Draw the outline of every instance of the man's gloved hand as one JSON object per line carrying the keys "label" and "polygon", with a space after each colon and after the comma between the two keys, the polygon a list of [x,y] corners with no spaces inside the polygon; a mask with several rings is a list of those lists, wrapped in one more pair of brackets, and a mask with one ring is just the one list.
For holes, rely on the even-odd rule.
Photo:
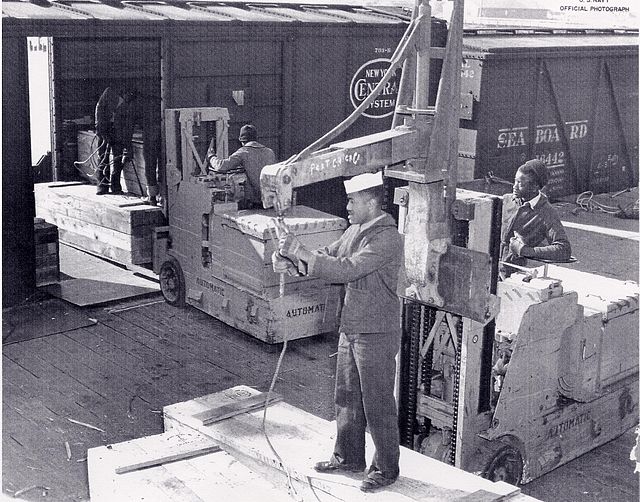
{"label": "man's gloved hand", "polygon": [[281,255],[288,258],[298,258],[298,256],[303,247],[300,243],[297,237],[290,233],[283,235],[279,238],[279,243],[278,250]]}
{"label": "man's gloved hand", "polygon": [[527,246],[524,241],[522,237],[518,232],[514,232],[514,236],[510,239],[509,248],[511,252],[516,256],[525,256]]}
{"label": "man's gloved hand", "polygon": [[275,273],[286,273],[291,276],[297,276],[301,275],[298,270],[298,269],[292,260],[281,255],[279,251],[274,251],[272,255],[272,261],[273,269]]}
{"label": "man's gloved hand", "polygon": [[213,156],[209,158],[209,170],[217,171],[221,165],[222,161],[215,156]]}
{"label": "man's gloved hand", "polygon": [[129,154],[126,150],[124,150],[122,156],[122,164],[125,165],[131,161],[132,160],[130,155]]}

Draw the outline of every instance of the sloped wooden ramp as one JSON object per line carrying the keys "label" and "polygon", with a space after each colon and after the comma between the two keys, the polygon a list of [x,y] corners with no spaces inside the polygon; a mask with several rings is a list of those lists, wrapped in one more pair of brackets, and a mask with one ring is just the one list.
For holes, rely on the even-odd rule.
{"label": "sloped wooden ramp", "polygon": [[[336,475],[316,473],[312,467],[315,462],[330,457],[335,436],[335,424],[317,417],[284,402],[271,403],[267,412],[266,431],[273,450],[262,429],[263,409],[255,409],[255,397],[261,393],[247,386],[238,386],[224,391],[163,408],[166,433],[159,435],[89,450],[88,461],[90,494],[92,502],[111,500],[207,501],[263,500],[267,501],[376,502],[403,502],[494,501],[505,500],[524,502],[537,500],[521,493],[517,487],[500,482],[494,483],[403,447],[401,453],[401,476],[395,484],[380,492],[364,493],[358,490],[363,474]],[[201,418],[206,414],[209,423],[216,409],[222,409],[225,418],[205,426]],[[248,412],[243,410],[243,402],[253,403]],[[368,443],[367,452],[372,455],[373,447]],[[236,413],[229,416],[232,407]]]}

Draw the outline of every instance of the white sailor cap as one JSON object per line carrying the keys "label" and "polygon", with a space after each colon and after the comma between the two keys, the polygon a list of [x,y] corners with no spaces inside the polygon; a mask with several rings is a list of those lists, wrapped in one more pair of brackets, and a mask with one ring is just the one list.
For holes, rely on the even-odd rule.
{"label": "white sailor cap", "polygon": [[365,173],[355,176],[348,180],[344,181],[345,190],[347,194],[357,192],[381,185],[383,184],[382,171],[374,173]]}

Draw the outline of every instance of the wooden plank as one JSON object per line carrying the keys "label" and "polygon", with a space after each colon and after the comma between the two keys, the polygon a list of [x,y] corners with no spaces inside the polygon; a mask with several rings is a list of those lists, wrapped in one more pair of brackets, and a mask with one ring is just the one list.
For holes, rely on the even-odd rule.
{"label": "wooden plank", "polygon": [[122,466],[115,469],[116,474],[124,474],[142,469],[148,468],[188,459],[199,456],[221,451],[220,447],[216,445],[208,446],[197,449],[192,449],[178,453],[166,454],[160,457],[155,457],[151,459],[142,461],[137,461],[136,463]]}
{"label": "wooden plank", "polygon": [[[165,428],[177,432],[194,430],[210,437],[226,450],[240,452],[267,465],[284,471],[297,480],[310,485],[315,490],[329,494],[340,500],[353,502],[379,499],[380,494],[367,494],[359,490],[360,478],[337,475],[326,475],[315,472],[312,468],[315,461],[329,456],[333,448],[335,425],[282,402],[272,405],[267,412],[267,433],[279,456],[274,455],[262,431],[262,411],[241,414],[209,426],[203,426],[193,416],[215,405],[224,404],[237,399],[239,394],[255,396],[258,392],[245,386],[239,386],[225,391],[169,406],[164,408]],[[436,500],[446,502],[481,489],[500,494],[511,492],[514,488],[492,482],[402,447],[400,463],[401,478],[385,492],[385,500],[402,501],[415,500],[419,501]],[[524,501],[533,499],[523,495],[519,495],[512,500]],[[367,452],[372,453],[373,449],[369,435]]]}
{"label": "wooden plank", "polygon": [[[75,388],[71,388],[63,377],[56,380],[44,379],[36,379],[26,370],[5,356],[3,360],[3,371],[4,385],[11,381],[19,382],[20,394],[14,392],[17,386],[6,387],[3,392],[3,401],[10,405],[12,396],[19,400],[15,404],[20,410],[24,402],[31,400],[39,401],[45,408],[42,412],[49,425],[59,417],[72,417],[88,423],[98,420],[97,415],[93,412],[100,398],[97,394],[95,400],[88,397],[81,399]],[[26,427],[26,423],[21,423],[21,427]],[[93,406],[89,405],[89,400]]]}
{"label": "wooden plank", "polygon": [[134,250],[117,247],[93,238],[77,234],[71,231],[64,229],[59,229],[60,241],[66,244],[111,260],[121,264],[144,264],[152,262],[152,250],[148,251]]}
{"label": "wooden plank", "polygon": [[115,230],[110,228],[97,225],[93,222],[75,218],[54,211],[50,209],[38,207],[38,212],[39,216],[56,225],[61,230],[65,230],[90,238],[102,241],[116,247],[130,250],[134,252],[137,250],[143,250],[152,246],[153,227],[149,226],[140,227],[135,235]]}
{"label": "wooden plank", "polygon": [[[225,419],[230,418],[238,414],[252,411],[265,407],[267,396],[266,394],[259,394],[257,395],[249,396],[241,400],[228,404],[217,407],[195,414],[194,418],[200,421],[204,425],[209,425]],[[282,400],[283,397],[273,392],[270,397],[269,404],[273,404]]]}
{"label": "wooden plank", "polygon": [[53,209],[66,215],[94,223],[98,225],[127,233],[134,233],[137,227],[150,225],[155,226],[162,223],[164,219],[161,208],[143,204],[140,198],[124,195],[99,196],[95,194],[95,186],[89,185],[79,185],[68,187],[56,187],[49,184],[34,184],[36,204],[45,208]]}

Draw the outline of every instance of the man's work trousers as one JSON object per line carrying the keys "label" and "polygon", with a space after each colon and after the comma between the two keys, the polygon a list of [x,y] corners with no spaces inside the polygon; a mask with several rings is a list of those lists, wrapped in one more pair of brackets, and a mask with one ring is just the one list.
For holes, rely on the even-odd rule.
{"label": "man's work trousers", "polygon": [[335,403],[337,426],[337,436],[334,454],[342,462],[355,466],[365,466],[365,431],[367,424],[375,447],[375,452],[371,467],[389,478],[397,478],[399,471],[399,436],[397,410],[394,395],[396,368],[395,358],[400,346],[400,333],[382,333],[348,334],[341,333],[339,341],[336,372]]}
{"label": "man's work trousers", "polygon": [[147,195],[150,197],[156,197],[159,193],[157,169],[160,147],[160,133],[158,130],[157,135],[147,134],[145,130],[144,141],[145,175],[147,187]]}
{"label": "man's work trousers", "polygon": [[[104,137],[98,136],[99,145],[98,150],[98,154],[99,162],[97,176],[99,186],[104,187],[111,185],[111,191],[121,191],[121,186],[120,179],[123,167],[122,158],[124,149],[123,145],[115,142],[111,143]],[[112,161],[113,166],[110,165]]]}

